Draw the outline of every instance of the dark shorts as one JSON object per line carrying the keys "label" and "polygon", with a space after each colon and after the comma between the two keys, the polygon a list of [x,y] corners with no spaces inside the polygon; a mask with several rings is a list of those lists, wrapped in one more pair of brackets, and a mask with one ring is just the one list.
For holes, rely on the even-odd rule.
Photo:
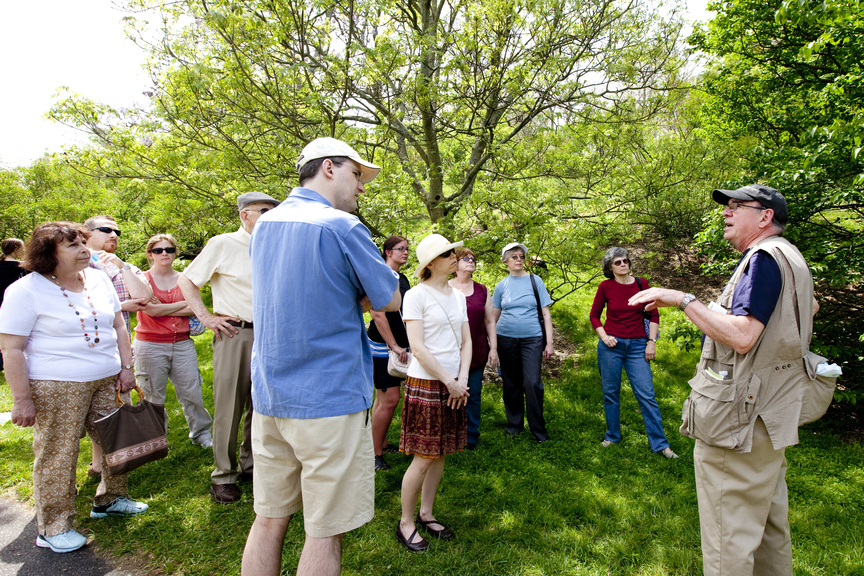
{"label": "dark shorts", "polygon": [[373,368],[374,366],[373,379],[374,385],[376,389],[385,390],[392,387],[400,387],[402,380],[392,376],[388,372],[388,357],[373,357]]}

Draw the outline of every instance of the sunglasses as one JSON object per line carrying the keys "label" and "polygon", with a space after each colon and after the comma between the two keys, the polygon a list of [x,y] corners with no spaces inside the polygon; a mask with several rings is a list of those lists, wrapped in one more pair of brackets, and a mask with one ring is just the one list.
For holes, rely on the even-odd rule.
{"label": "sunglasses", "polygon": [[161,254],[164,252],[168,254],[172,254],[176,253],[177,249],[176,247],[167,247],[163,248],[159,247],[157,248],[153,248],[149,251],[154,254]]}
{"label": "sunglasses", "polygon": [[510,259],[519,260],[525,260],[525,255],[518,254],[514,254],[510,256]]}
{"label": "sunglasses", "polygon": [[453,249],[450,249],[445,252],[441,254],[439,254],[438,258],[448,258],[455,253]]}
{"label": "sunglasses", "polygon": [[461,258],[461,260],[467,263],[475,263],[476,265],[476,259],[472,257],[468,256]]}
{"label": "sunglasses", "polygon": [[613,265],[617,265],[615,266],[621,265],[625,265],[623,264],[629,265],[630,263],[629,259],[623,259],[621,260],[617,260],[613,261]]}
{"label": "sunglasses", "polygon": [[100,226],[102,227],[97,227],[93,230],[97,230],[106,234],[109,234],[113,232],[118,238],[122,235],[121,230],[117,229],[115,229],[105,226]]}
{"label": "sunglasses", "polygon": [[260,213],[263,214],[271,210],[271,208],[250,209],[249,209],[248,208],[243,210],[248,211],[255,211]]}

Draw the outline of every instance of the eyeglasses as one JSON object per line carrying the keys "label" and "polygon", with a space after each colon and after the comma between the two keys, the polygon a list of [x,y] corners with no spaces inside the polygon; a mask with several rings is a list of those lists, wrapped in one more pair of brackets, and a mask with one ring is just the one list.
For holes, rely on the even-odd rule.
{"label": "eyeglasses", "polygon": [[408,252],[410,249],[407,247],[396,247],[392,249],[391,250],[391,251]]}
{"label": "eyeglasses", "polygon": [[461,259],[461,260],[467,263],[469,263],[476,264],[476,260],[474,257],[466,256],[462,258]]}
{"label": "eyeglasses", "polygon": [[510,259],[519,260],[525,260],[525,255],[519,254],[514,254],[509,257]]}
{"label": "eyeglasses", "polygon": [[109,234],[113,232],[118,238],[122,235],[121,230],[117,229],[115,229],[105,226],[100,226],[93,229],[104,233]]}
{"label": "eyeglasses", "polygon": [[268,208],[252,209],[246,208],[245,211],[255,211],[260,213],[263,214],[271,210],[273,208]]}
{"label": "eyeglasses", "polygon": [[443,253],[438,256],[440,258],[448,258],[455,253],[453,249],[450,249]]}
{"label": "eyeglasses", "polygon": [[743,204],[742,202],[734,199],[730,199],[728,203],[728,207],[730,211],[735,212],[740,207],[744,207],[759,210],[763,210],[767,209],[763,206],[755,206]]}
{"label": "eyeglasses", "polygon": [[620,265],[629,265],[630,263],[629,259],[623,259],[621,260],[617,260],[613,261],[613,265],[619,266]]}
{"label": "eyeglasses", "polygon": [[168,254],[172,254],[176,253],[177,249],[176,247],[168,247],[162,248],[161,246],[156,248],[151,248],[150,252],[158,255],[164,252]]}

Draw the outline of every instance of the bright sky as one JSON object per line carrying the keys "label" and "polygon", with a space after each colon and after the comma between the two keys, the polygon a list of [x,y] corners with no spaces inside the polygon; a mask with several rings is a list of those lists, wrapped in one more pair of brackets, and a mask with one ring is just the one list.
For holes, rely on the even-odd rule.
{"label": "bright sky", "polygon": [[[131,41],[126,38],[121,21],[123,14],[111,0],[26,0],[5,2],[0,23],[0,76],[4,81],[0,96],[0,167],[26,165],[45,153],[59,150],[63,144],[86,143],[86,137],[71,129],[44,119],[58,88],[64,85],[83,96],[120,108],[147,101],[142,92],[147,88],[149,79],[140,67],[145,54]],[[705,11],[706,0],[687,0],[689,20],[707,20],[711,14]]]}

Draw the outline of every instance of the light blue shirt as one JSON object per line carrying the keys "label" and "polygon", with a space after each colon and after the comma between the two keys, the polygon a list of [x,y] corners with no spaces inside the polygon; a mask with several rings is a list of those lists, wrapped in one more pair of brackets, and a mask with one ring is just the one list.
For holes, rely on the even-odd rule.
{"label": "light blue shirt", "polygon": [[[542,332],[537,310],[537,303],[529,276],[516,276],[508,275],[495,286],[493,297],[493,307],[502,311],[496,326],[496,333],[510,338],[524,338],[542,336]],[[550,305],[552,301],[541,278],[534,275],[542,308]]]}
{"label": "light blue shirt", "polygon": [[390,302],[398,284],[398,275],[385,263],[373,242],[369,231],[354,215],[333,208],[323,196],[309,189],[295,188],[283,203],[260,217],[254,229],[251,243],[254,331],[252,358],[252,397],[255,411],[265,415],[296,419],[322,418],[356,413],[371,407],[373,390],[373,368],[370,346],[366,335],[360,298],[366,294],[376,310]]}

